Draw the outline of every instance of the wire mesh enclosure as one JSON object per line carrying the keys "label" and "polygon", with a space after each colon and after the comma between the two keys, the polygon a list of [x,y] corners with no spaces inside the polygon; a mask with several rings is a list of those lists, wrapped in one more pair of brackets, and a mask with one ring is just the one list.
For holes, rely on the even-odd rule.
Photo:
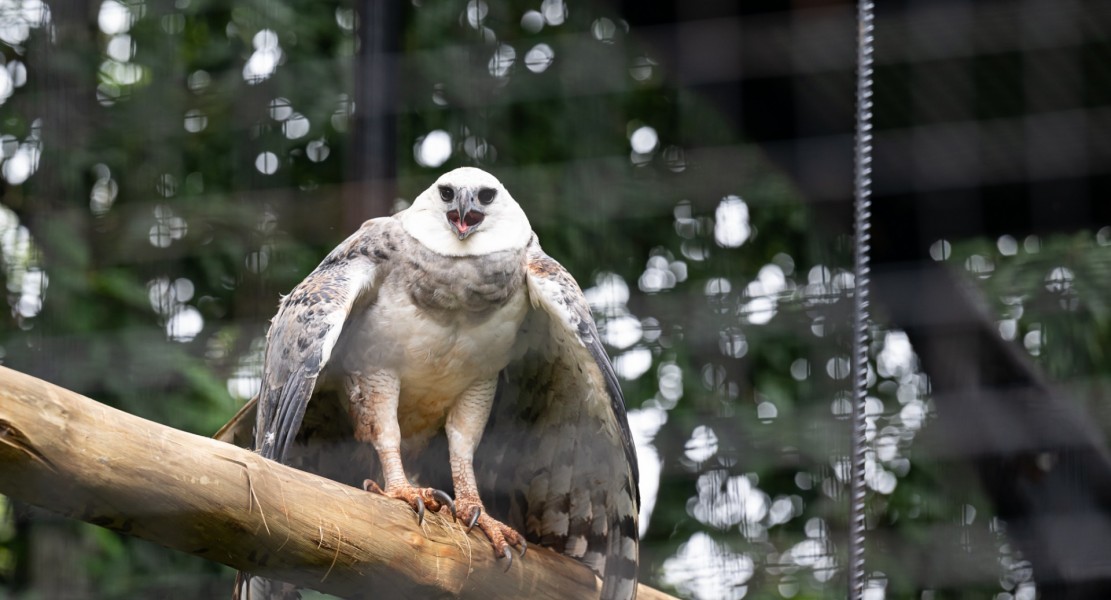
{"label": "wire mesh enclosure", "polygon": [[[843,598],[849,586],[853,303],[862,288],[853,260],[854,136],[857,112],[858,6],[849,1],[351,0],[0,0],[0,274],[9,307],[0,323],[0,362],[151,420],[210,436],[257,392],[266,329],[280,299],[363,220],[402,210],[443,171],[474,165],[496,174],[522,206],[547,252],[570,270],[586,294],[624,391],[641,467],[640,580],[684,598]],[[860,438],[864,481],[863,598],[1111,598],[1111,303],[1111,5],[1095,0],[877,0],[875,10],[870,312],[864,369],[866,418]],[[232,569],[58,517],[0,495],[0,598],[202,598],[231,594]]]}

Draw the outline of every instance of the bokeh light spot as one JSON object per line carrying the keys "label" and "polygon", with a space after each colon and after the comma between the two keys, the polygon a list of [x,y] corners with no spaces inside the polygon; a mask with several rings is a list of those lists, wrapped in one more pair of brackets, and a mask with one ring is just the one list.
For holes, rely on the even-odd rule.
{"label": "bokeh light spot", "polygon": [[468,0],[465,10],[465,16],[467,24],[473,29],[477,29],[481,26],[487,15],[489,10],[486,2],[479,0]]}
{"label": "bokeh light spot", "polygon": [[126,34],[120,34],[112,37],[107,45],[106,52],[109,57],[120,62],[127,62],[133,57],[134,45],[130,35]]}
{"label": "bokeh light spot", "polygon": [[614,43],[614,38],[616,34],[617,28],[613,21],[607,18],[603,17],[594,21],[591,26],[591,32],[593,37],[597,40],[604,43],[610,44]]}
{"label": "bokeh light spot", "polygon": [[751,230],[749,212],[747,204],[738,196],[731,195],[723,198],[719,204],[715,212],[714,234],[715,240],[720,246],[732,248],[741,246],[751,235]]}
{"label": "bokeh light spot", "polygon": [[292,140],[301,138],[308,134],[310,129],[310,122],[305,116],[299,113],[294,113],[283,123],[282,127],[285,137]]}
{"label": "bokeh light spot", "polygon": [[261,173],[268,175],[274,174],[279,169],[279,159],[275,153],[269,151],[265,151],[257,155],[255,162],[255,168]]}
{"label": "bokeh light spot", "polygon": [[323,139],[317,139],[309,142],[306,146],[306,154],[312,162],[322,162],[330,155],[330,149],[325,140]]}
{"label": "bokeh light spot", "polygon": [[542,0],[540,10],[546,23],[553,26],[557,26],[564,23],[568,15],[567,5],[562,0]]}
{"label": "bokeh light spot", "polygon": [[501,79],[507,77],[516,59],[516,51],[512,46],[503,43],[498,45],[497,48],[488,63],[488,71],[493,77]]}
{"label": "bokeh light spot", "polygon": [[452,156],[452,139],[450,134],[443,130],[434,130],[418,139],[414,147],[414,158],[422,166],[435,168],[444,164]]}
{"label": "bokeh light spot", "polygon": [[198,109],[191,109],[186,111],[184,119],[184,128],[191,133],[197,133],[202,131],[207,127],[208,119],[204,113]]}
{"label": "bokeh light spot", "polygon": [[289,118],[290,118],[293,113],[293,109],[290,101],[283,97],[277,97],[270,101],[269,106],[269,116],[276,121],[284,121]]}
{"label": "bokeh light spot", "polygon": [[656,130],[649,126],[641,126],[634,131],[630,136],[630,144],[634,152],[641,154],[647,154],[655,150],[658,144],[658,136]]}
{"label": "bokeh light spot", "polygon": [[166,329],[168,337],[172,340],[178,342],[188,342],[194,339],[202,330],[204,326],[204,319],[199,310],[191,306],[183,306],[180,310],[169,319],[166,324]]}
{"label": "bokeh light spot", "polygon": [[275,71],[283,57],[278,36],[273,30],[264,29],[256,33],[252,41],[255,50],[244,66],[242,74],[245,81],[250,84],[256,84],[270,77]]}
{"label": "bokeh light spot", "polygon": [[533,73],[540,73],[546,70],[552,64],[555,55],[553,49],[547,43],[540,43],[533,47],[526,53],[524,61],[526,67]]}
{"label": "bokeh light spot", "polygon": [[531,10],[524,13],[520,22],[522,29],[530,33],[537,33],[543,29],[544,25],[544,17],[539,11]]}
{"label": "bokeh light spot", "polygon": [[123,33],[129,30],[132,23],[132,15],[128,8],[123,4],[115,0],[105,0],[100,7],[97,20],[100,30],[107,35],[114,35]]}

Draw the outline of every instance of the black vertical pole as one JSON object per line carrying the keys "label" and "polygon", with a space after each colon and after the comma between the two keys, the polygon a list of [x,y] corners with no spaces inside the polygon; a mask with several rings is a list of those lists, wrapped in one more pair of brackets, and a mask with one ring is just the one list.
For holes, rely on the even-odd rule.
{"label": "black vertical pole", "polygon": [[355,107],[352,152],[349,158],[350,172],[344,200],[344,220],[347,227],[355,226],[366,219],[389,214],[396,195],[397,101],[397,57],[400,46],[401,4],[393,0],[357,0],[359,50],[355,63],[354,92]]}

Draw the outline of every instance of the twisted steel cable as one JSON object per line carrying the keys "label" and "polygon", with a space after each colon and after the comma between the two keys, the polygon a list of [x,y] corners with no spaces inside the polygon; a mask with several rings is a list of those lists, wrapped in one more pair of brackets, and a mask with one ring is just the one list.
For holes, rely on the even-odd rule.
{"label": "twisted steel cable", "polygon": [[866,483],[865,468],[867,451],[866,428],[866,411],[869,326],[870,240],[872,149],[872,114],[874,35],[874,2],[870,0],[859,0],[857,18],[858,29],[854,169],[854,262],[855,282],[853,300],[852,357],[851,361],[854,403],[851,440],[850,522],[848,551],[849,597],[855,600],[862,600],[866,575],[864,561]]}

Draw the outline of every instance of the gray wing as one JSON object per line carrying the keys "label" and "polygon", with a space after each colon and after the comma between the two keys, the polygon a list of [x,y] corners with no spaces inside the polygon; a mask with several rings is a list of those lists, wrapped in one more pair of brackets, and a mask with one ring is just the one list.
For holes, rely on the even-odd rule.
{"label": "gray wing", "polygon": [[[369,466],[370,458],[360,444],[352,444],[350,428],[338,408],[340,403],[328,394],[319,395],[316,385],[352,311],[372,300],[389,258],[396,250],[396,222],[388,218],[370,220],[332,251],[282,302],[268,332],[260,391],[255,400],[254,447],[262,456],[341,481],[351,482],[352,473],[369,477],[370,471],[359,473],[359,466]],[[254,577],[242,572],[237,575],[233,600],[289,600],[300,598],[295,586],[277,581]],[[216,437],[233,441],[242,435],[244,421],[251,412],[250,402]],[[314,398],[313,410],[309,406],[310,398]]]}
{"label": "gray wing", "polygon": [[262,456],[283,462],[299,430],[318,378],[328,361],[349,315],[356,306],[373,298],[383,267],[396,247],[391,237],[396,234],[393,219],[383,218],[369,221],[331,252],[282,302],[268,333],[258,405],[254,446]]}
{"label": "gray wing", "polygon": [[528,291],[533,308],[522,329],[523,355],[506,368],[494,408],[476,458],[478,481],[490,511],[522,531],[530,541],[553,549],[587,564],[603,578],[602,599],[635,598],[638,557],[638,470],[620,386],[600,340],[587,303],[578,285],[562,266],[542,252],[534,236],[528,251]]}

